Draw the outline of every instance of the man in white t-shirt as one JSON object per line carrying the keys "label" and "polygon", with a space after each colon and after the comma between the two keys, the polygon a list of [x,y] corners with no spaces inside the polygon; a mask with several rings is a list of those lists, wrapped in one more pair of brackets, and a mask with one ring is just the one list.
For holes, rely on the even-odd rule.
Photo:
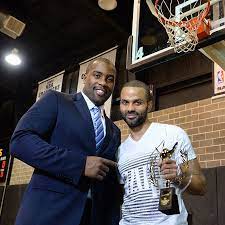
{"label": "man in white t-shirt", "polygon": [[[152,105],[151,96],[147,85],[139,81],[135,80],[125,84],[121,92],[120,110],[123,118],[130,129],[130,134],[126,140],[120,146],[118,152],[118,169],[120,178],[120,182],[124,187],[124,192],[122,210],[122,217],[120,221],[120,225],[187,225],[187,212],[181,196],[183,190],[192,194],[202,195],[205,191],[205,178],[201,171],[198,161],[190,141],[186,133],[179,127],[172,125],[156,123],[152,123],[148,120],[147,115]],[[177,143],[175,151],[172,158],[158,161],[156,167],[160,168],[160,173],[165,180],[170,180],[171,186],[175,187],[179,205],[180,214],[167,215],[158,210],[160,191],[160,185],[154,185],[151,178],[150,162],[156,162],[156,157],[163,148],[172,149],[176,142]],[[186,153],[186,159],[190,166],[186,170],[185,174],[190,174],[185,177],[182,172],[187,161],[178,161],[181,150]],[[160,178],[160,175],[156,173],[156,178]]]}

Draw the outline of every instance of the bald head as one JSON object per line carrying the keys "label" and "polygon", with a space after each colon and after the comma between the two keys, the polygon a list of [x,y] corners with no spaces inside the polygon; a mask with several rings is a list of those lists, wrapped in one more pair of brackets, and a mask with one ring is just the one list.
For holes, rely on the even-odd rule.
{"label": "bald head", "polygon": [[96,59],[95,60],[90,62],[87,67],[86,72],[87,74],[91,69],[92,71],[92,68],[96,66],[96,64],[100,63],[101,62],[102,62],[106,64],[110,67],[111,67],[111,68],[114,72],[116,75],[116,69],[114,65],[111,61],[106,58],[101,57]]}
{"label": "bald head", "polygon": [[103,58],[99,58],[89,63],[89,64],[85,73],[83,77],[84,82],[83,93],[97,106],[103,105],[108,98],[109,98],[112,93],[115,84],[116,72],[115,66],[113,64],[110,60]]}

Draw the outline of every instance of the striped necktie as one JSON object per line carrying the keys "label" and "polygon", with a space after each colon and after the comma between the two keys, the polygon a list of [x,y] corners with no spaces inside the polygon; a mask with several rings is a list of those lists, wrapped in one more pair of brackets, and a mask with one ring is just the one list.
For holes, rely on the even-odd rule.
{"label": "striped necktie", "polygon": [[98,150],[100,145],[104,138],[104,130],[101,118],[101,111],[98,107],[94,106],[96,107],[92,108],[93,116],[93,120],[95,132],[96,148],[96,150]]}

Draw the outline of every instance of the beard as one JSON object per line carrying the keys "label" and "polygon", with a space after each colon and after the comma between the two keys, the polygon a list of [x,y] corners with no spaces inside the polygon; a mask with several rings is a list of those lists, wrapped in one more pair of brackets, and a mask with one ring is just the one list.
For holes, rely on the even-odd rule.
{"label": "beard", "polygon": [[[145,111],[144,111],[140,113],[139,113],[135,111],[124,113],[121,112],[122,117],[123,119],[127,124],[130,128],[134,128],[139,126],[143,124],[144,124],[145,120],[146,122],[147,117],[147,113],[148,113],[146,109]],[[129,115],[136,115],[136,118],[132,119],[132,120],[127,117]]]}

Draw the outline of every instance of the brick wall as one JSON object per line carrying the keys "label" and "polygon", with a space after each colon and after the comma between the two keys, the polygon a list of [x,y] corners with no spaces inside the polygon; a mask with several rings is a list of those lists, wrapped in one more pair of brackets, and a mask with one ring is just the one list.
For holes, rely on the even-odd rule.
{"label": "brick wall", "polygon": [[33,168],[29,166],[21,161],[17,159],[14,159],[13,163],[12,172],[10,180],[10,185],[23,184],[25,184],[29,182],[33,171]]}
{"label": "brick wall", "polygon": [[[204,168],[221,166],[225,166],[225,96],[220,96],[220,98],[211,98],[182,105],[154,112],[149,114],[149,120],[153,122],[159,122],[178,125],[185,130],[188,134],[196,151],[199,160],[202,167]],[[18,160],[14,160],[14,162],[10,184],[18,184],[27,183],[30,179],[33,169],[25,164]],[[128,136],[129,132],[128,128],[124,121],[117,121],[116,123],[122,131],[122,141]]]}

